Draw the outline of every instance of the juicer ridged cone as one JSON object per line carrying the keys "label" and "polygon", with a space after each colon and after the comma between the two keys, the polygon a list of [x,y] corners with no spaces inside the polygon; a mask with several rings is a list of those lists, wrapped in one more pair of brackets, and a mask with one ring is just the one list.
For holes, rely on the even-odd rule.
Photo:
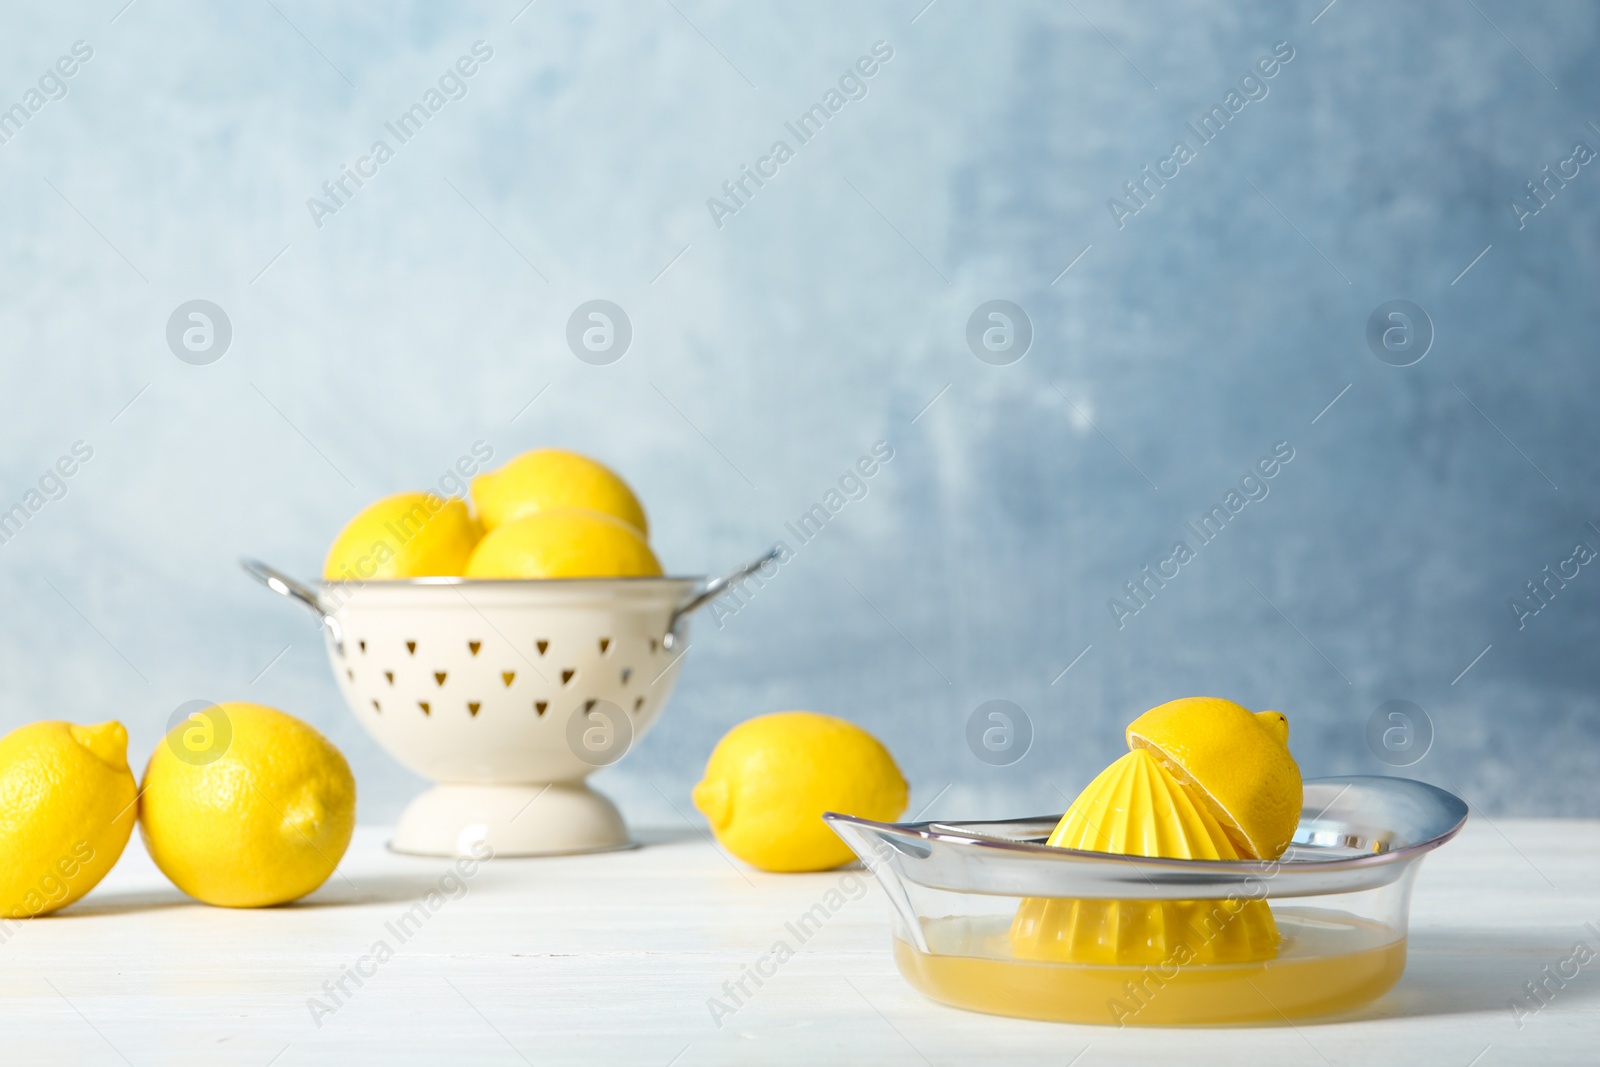
{"label": "juicer ridged cone", "polygon": [[[1020,905],[1011,929],[1012,950],[1019,959],[1126,965],[1245,962],[1275,957],[1279,935],[1267,903],[1258,900],[1162,901],[1025,898]],[[1241,858],[1218,821],[1147,750],[1137,749],[1117,760],[1098,775],[1074,802],[1047,841],[1050,846],[1136,856],[1207,860],[1237,860]]]}

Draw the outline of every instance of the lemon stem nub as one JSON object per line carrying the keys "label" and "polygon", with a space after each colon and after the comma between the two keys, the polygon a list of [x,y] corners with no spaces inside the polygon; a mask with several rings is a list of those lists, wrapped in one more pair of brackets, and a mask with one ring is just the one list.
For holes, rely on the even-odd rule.
{"label": "lemon stem nub", "polygon": [[69,730],[73,739],[114,770],[128,771],[127,754],[127,731],[120,722],[113,720],[91,726],[71,725]]}
{"label": "lemon stem nub", "polygon": [[726,781],[720,780],[703,780],[694,787],[692,794],[692,800],[696,808],[705,815],[714,829],[723,829],[731,820],[731,799]]}

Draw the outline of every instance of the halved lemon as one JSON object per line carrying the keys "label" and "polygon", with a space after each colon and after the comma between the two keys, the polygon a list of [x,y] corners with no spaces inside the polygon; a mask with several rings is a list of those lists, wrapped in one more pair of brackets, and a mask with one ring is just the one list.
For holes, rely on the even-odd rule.
{"label": "halved lemon", "polygon": [[1148,748],[1180,782],[1196,787],[1241,855],[1259,859],[1276,859],[1286,850],[1297,827],[1303,800],[1301,771],[1288,749],[1287,717],[1276,711],[1253,712],[1229,700],[1211,697],[1189,697],[1169,702],[1148,710],[1127,727],[1126,736],[1130,749]]}

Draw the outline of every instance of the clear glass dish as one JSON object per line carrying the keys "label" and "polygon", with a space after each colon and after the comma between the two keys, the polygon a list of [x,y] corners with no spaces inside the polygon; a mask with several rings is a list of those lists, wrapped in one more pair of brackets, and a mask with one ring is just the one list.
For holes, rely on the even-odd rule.
{"label": "clear glass dish", "polygon": [[[1001,1015],[1107,1025],[1186,1025],[1274,1021],[1346,1010],[1383,994],[1404,972],[1410,898],[1420,859],[1458,833],[1468,816],[1464,801],[1429,784],[1400,778],[1353,776],[1306,781],[1300,823],[1289,850],[1278,861],[1220,862],[1135,857],[1055,848],[1044,844],[1058,816],[991,822],[878,823],[832,812],[823,816],[877,879],[893,906],[893,953],[903,977],[929,997],[954,1006]],[[1055,902],[1118,902],[1102,911],[1186,916],[1181,931],[1141,945],[1139,962],[1087,962],[1019,956],[1012,929],[1020,908]],[[1273,958],[1245,962],[1207,962],[1206,938],[1227,925],[1228,914],[1263,900],[1278,935]]]}

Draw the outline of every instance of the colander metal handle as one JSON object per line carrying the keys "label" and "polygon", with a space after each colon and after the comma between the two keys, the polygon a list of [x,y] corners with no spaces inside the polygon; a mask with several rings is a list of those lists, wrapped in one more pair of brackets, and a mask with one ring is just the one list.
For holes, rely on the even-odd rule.
{"label": "colander metal handle", "polygon": [[781,553],[780,548],[775,546],[761,556],[720,577],[708,582],[674,611],[669,620],[668,631],[662,639],[663,649],[672,650],[680,640],[678,628],[681,619],[722,594],[726,589],[756,572],[768,563],[777,560]]}
{"label": "colander metal handle", "polygon": [[241,567],[252,577],[273,592],[301,603],[314,613],[322,625],[328,629],[334,641],[336,651],[343,657],[344,649],[342,629],[333,614],[327,608],[315,590],[271,566],[261,561],[246,557],[240,559]]}

